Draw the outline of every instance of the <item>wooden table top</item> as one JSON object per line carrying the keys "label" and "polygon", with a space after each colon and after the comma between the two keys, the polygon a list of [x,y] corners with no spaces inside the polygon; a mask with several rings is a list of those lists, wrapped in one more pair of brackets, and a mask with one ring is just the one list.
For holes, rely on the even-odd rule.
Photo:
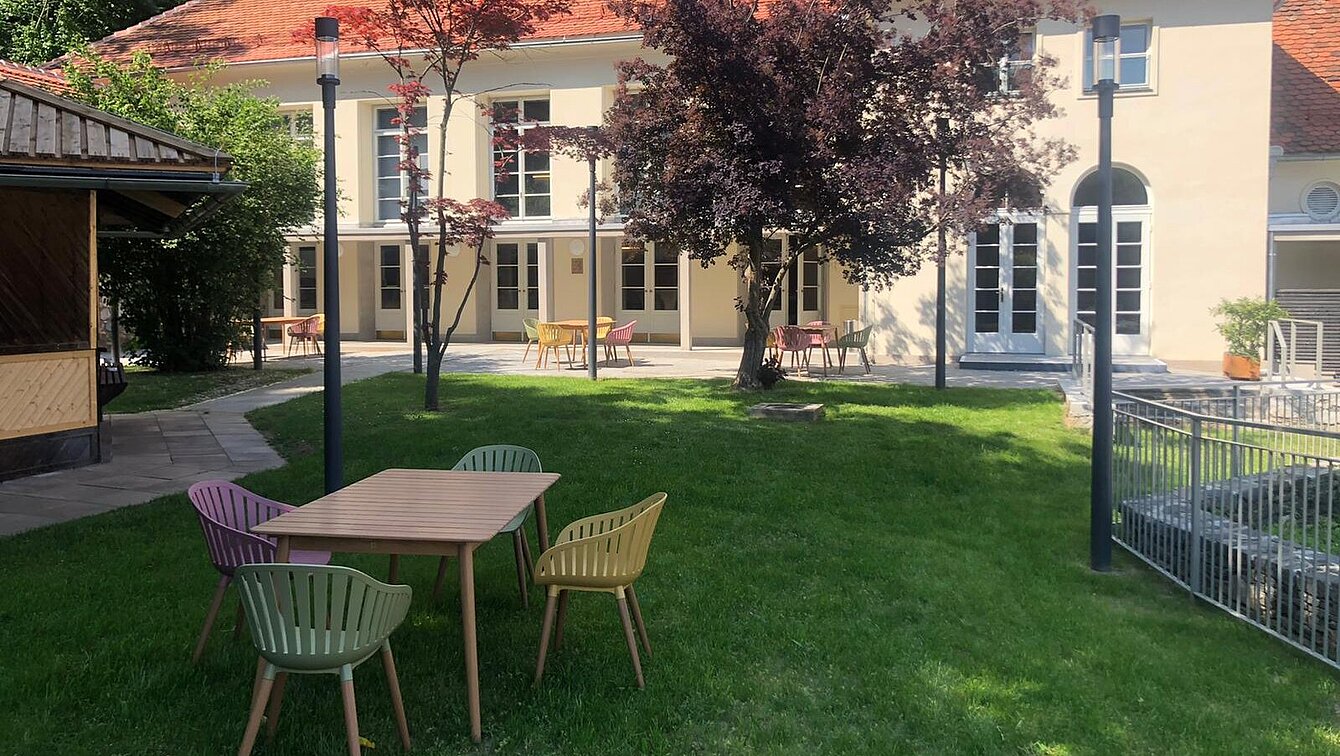
{"label": "wooden table top", "polygon": [[833,324],[829,323],[825,323],[817,325],[809,325],[809,324],[797,326],[801,329],[807,332],[816,333],[821,333],[836,330],[837,327]]}
{"label": "wooden table top", "polygon": [[[587,328],[589,324],[586,319],[567,319],[569,320],[553,321],[551,324],[567,329],[583,329]],[[605,316],[601,316],[597,318],[597,324],[612,324],[615,319]]]}
{"label": "wooden table top", "polygon": [[272,536],[305,536],[386,540],[482,543],[491,540],[503,527],[558,480],[559,473],[514,473],[408,469],[387,469],[252,528],[254,532]]}
{"label": "wooden table top", "polygon": [[[295,323],[306,320],[316,316],[312,315],[303,315],[301,316],[268,316],[260,318],[263,324],[272,324]],[[253,321],[247,320],[238,322],[244,322],[249,324]]]}

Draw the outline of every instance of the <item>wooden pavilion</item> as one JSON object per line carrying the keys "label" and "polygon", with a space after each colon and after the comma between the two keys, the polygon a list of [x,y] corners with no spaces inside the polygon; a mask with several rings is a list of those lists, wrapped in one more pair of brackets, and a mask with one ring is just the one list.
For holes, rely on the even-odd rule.
{"label": "wooden pavilion", "polygon": [[224,178],[232,163],[227,154],[118,117],[46,91],[20,83],[0,69],[0,479],[100,461],[97,238],[121,235],[169,237],[189,229],[246,186]]}

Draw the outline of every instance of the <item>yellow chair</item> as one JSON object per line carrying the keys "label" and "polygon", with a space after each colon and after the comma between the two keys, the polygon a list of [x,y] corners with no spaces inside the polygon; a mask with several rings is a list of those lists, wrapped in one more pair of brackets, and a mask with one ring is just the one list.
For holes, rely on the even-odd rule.
{"label": "yellow chair", "polygon": [[547,599],[534,683],[538,685],[542,678],[551,632],[555,632],[555,650],[561,645],[563,628],[569,591],[609,592],[615,597],[639,689],[645,686],[638,650],[630,620],[629,605],[647,656],[651,657],[651,648],[633,584],[642,573],[653,532],[668,495],[661,491],[628,508],[579,520],[571,524],[559,535],[555,545],[543,553],[536,562],[534,581],[537,585],[547,585]]}
{"label": "yellow chair", "polygon": [[547,366],[549,351],[553,352],[558,361],[557,367],[561,367],[563,359],[561,349],[565,348],[569,351],[568,361],[571,366],[573,359],[571,351],[575,343],[574,331],[563,328],[555,324],[542,322],[537,325],[539,350],[537,357],[536,369]]}

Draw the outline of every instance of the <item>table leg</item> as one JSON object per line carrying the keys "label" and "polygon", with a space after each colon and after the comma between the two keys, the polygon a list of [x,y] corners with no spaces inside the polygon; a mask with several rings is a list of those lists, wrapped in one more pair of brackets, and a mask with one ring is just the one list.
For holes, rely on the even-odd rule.
{"label": "table leg", "polygon": [[535,506],[535,515],[537,534],[537,539],[540,545],[541,554],[550,548],[549,532],[547,525],[547,517],[544,493],[543,493],[536,499]]}
{"label": "table leg", "polygon": [[470,728],[472,741],[478,743],[482,741],[482,729],[481,722],[474,589],[473,556],[474,544],[462,543],[458,548],[462,624]]}

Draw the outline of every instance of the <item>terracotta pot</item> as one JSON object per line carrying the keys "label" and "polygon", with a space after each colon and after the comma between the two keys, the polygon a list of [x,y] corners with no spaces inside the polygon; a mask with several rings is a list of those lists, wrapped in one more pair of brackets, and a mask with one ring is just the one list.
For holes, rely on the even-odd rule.
{"label": "terracotta pot", "polygon": [[1226,377],[1236,380],[1248,380],[1253,381],[1260,380],[1260,361],[1254,358],[1226,353],[1223,357],[1222,367],[1223,373]]}

